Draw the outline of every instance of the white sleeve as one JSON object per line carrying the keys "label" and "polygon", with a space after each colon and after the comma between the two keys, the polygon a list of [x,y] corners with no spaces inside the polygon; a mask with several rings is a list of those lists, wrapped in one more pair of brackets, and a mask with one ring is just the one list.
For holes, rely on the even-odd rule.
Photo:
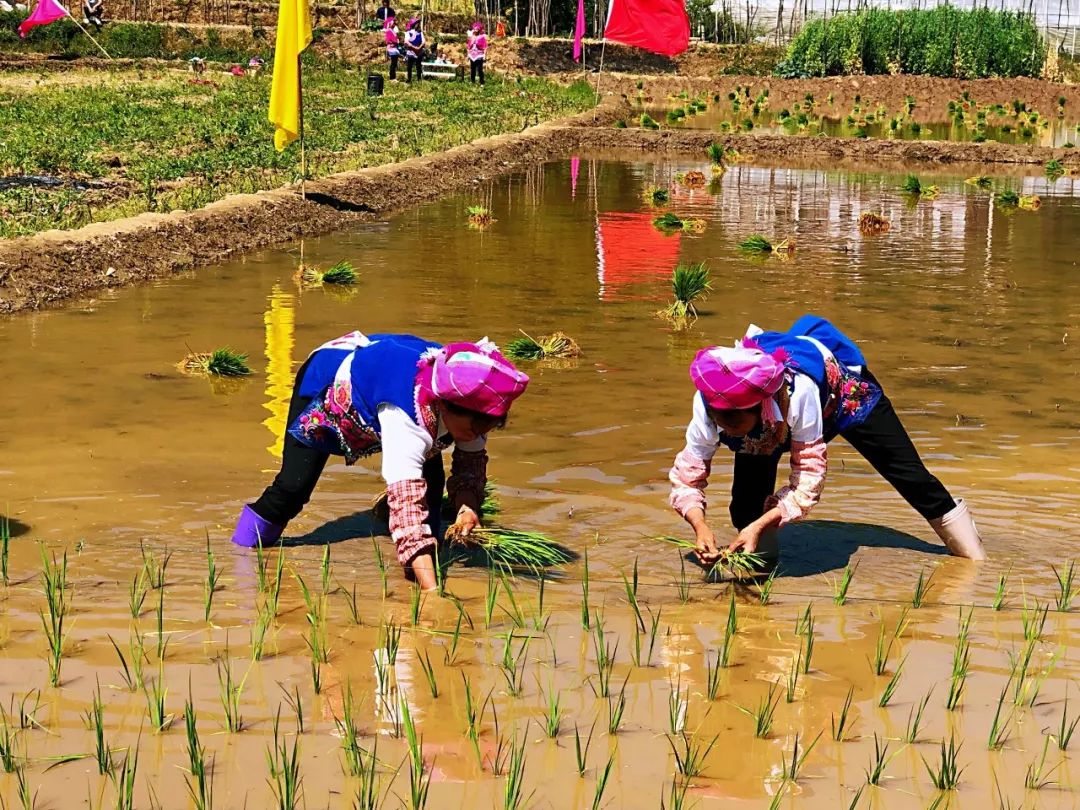
{"label": "white sleeve", "polygon": [[715,454],[719,441],[718,429],[715,423],[708,414],[703,398],[699,391],[693,398],[693,412],[692,419],[686,431],[686,449],[699,459],[706,460],[711,460]]}
{"label": "white sleeve", "polygon": [[388,486],[404,480],[413,480],[423,478],[422,468],[427,454],[433,446],[433,441],[427,431],[416,423],[405,411],[389,403],[384,403],[378,407],[378,418],[380,425],[382,445],[382,476]]}
{"label": "white sleeve", "polygon": [[823,435],[823,415],[818,385],[813,379],[804,374],[798,373],[794,375],[794,389],[791,397],[788,418],[788,423],[791,429],[791,437],[793,441],[808,444],[820,440]]}

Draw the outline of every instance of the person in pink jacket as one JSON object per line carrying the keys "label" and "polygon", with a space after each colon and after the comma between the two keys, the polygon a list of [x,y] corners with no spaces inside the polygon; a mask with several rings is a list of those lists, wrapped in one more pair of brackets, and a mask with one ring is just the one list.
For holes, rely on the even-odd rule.
{"label": "person in pink jacket", "polygon": [[[766,573],[775,567],[779,552],[775,529],[805,517],[820,500],[827,474],[827,443],[842,435],[929,523],[953,555],[979,560],[986,558],[982,542],[965,502],[955,499],[928,470],[857,346],[827,320],[806,314],[786,332],[767,332],[752,326],[733,348],[715,346],[699,350],[689,371],[697,391],[684,448],[677,456],[669,475],[672,486],[669,504],[694,528],[698,559],[704,564],[716,563],[722,553],[707,519],[706,488],[715,451],[721,444],[734,452],[734,475],[729,512],[738,536],[726,548],[762,554]],[[775,490],[779,459],[789,451],[791,472],[787,486]]]}
{"label": "person in pink jacket", "polygon": [[484,73],[484,67],[488,42],[482,23],[478,22],[474,23],[467,35],[467,51],[470,64],[470,82],[475,83],[478,77],[481,86],[485,84]]}

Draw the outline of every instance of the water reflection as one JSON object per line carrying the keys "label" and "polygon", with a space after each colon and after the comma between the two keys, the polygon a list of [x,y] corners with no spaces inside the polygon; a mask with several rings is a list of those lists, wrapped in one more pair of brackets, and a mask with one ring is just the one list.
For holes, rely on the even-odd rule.
{"label": "water reflection", "polygon": [[268,307],[264,314],[266,371],[265,403],[264,408],[271,413],[262,423],[268,428],[273,437],[273,443],[266,448],[274,458],[281,458],[282,446],[293,380],[292,356],[294,345],[295,319],[295,297],[293,293],[284,290],[279,284],[275,284],[268,299]]}

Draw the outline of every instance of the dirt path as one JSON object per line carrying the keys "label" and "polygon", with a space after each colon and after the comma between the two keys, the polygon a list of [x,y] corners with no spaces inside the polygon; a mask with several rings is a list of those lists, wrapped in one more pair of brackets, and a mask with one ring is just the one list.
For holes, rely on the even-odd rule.
{"label": "dirt path", "polygon": [[[93,291],[162,277],[274,243],[326,232],[439,197],[481,179],[579,151],[617,150],[629,153],[703,156],[708,145],[716,141],[737,150],[743,157],[760,162],[874,168],[949,166],[954,171],[1038,172],[1046,161],[1056,157],[1071,171],[1080,171],[1080,151],[1030,146],[919,141],[888,141],[744,134],[721,135],[707,131],[616,129],[611,124],[629,113],[624,100],[612,94],[597,111],[531,128],[523,132],[481,140],[435,155],[381,167],[339,174],[308,184],[308,200],[302,200],[296,187],[249,195],[234,195],[197,211],[142,215],[131,219],[96,224],[74,231],[53,231],[0,244],[0,314],[38,308]],[[904,76],[889,90],[894,101],[921,88],[920,98],[944,104],[948,93],[977,85],[980,101],[996,101],[1024,90],[1029,104],[1067,92],[1069,105],[1080,107],[1080,91],[1040,82],[938,84],[943,81]],[[757,80],[786,95],[848,91],[852,96],[880,83],[863,77],[856,82],[851,79],[777,84],[775,80]],[[650,96],[699,87],[720,90],[718,83],[664,80],[646,85]],[[622,83],[636,89],[636,82],[624,77]],[[402,187],[414,190],[407,196],[397,193]]]}

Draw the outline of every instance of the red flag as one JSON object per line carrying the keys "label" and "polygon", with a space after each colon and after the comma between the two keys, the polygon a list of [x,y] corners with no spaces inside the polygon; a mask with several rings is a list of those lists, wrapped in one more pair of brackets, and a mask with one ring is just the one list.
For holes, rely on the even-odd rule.
{"label": "red flag", "polygon": [[70,15],[68,11],[56,0],[38,0],[37,4],[30,15],[17,27],[20,38],[25,38],[30,30],[35,27],[49,24]]}
{"label": "red flag", "polygon": [[586,25],[584,0],[578,0],[578,5],[574,36],[573,55],[574,61],[581,61],[583,50],[582,41],[584,36]]}
{"label": "red flag", "polygon": [[607,39],[670,57],[684,52],[689,46],[690,27],[684,0],[612,0],[605,35]]}

